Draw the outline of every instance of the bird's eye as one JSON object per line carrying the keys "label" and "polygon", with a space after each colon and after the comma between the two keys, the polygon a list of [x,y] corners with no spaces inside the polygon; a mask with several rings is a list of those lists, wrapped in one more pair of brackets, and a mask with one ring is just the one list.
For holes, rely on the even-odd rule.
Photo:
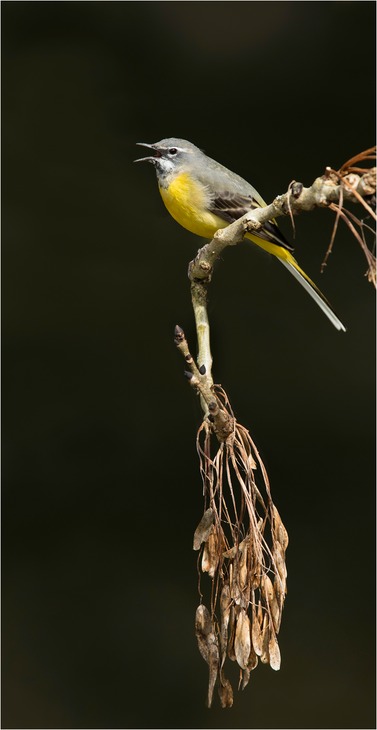
{"label": "bird's eye", "polygon": [[177,148],[173,147],[172,146],[169,150],[169,154],[171,155],[175,155],[177,152],[178,151]]}

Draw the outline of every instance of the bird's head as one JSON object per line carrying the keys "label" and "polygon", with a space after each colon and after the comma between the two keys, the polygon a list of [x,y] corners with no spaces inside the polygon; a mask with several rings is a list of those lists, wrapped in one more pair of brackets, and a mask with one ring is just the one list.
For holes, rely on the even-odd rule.
{"label": "bird's head", "polygon": [[138,145],[151,150],[152,154],[135,160],[135,162],[147,161],[154,164],[158,177],[165,177],[178,172],[182,169],[190,166],[194,154],[202,154],[200,150],[194,145],[188,141],[176,138],[167,138],[155,143],[137,143]]}

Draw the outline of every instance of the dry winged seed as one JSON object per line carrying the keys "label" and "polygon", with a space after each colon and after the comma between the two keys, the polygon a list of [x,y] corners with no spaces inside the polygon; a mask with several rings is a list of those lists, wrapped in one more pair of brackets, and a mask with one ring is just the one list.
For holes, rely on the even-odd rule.
{"label": "dry winged seed", "polygon": [[274,631],[272,630],[270,633],[269,648],[268,646],[269,654],[269,661],[271,668],[275,670],[279,670],[281,665],[281,658],[280,651],[277,639]]}
{"label": "dry winged seed", "polygon": [[274,598],[274,592],[272,583],[268,575],[267,574],[263,574],[262,579],[262,592],[267,602],[270,603]]}
{"label": "dry winged seed", "polygon": [[274,587],[275,593],[280,606],[280,610],[282,610],[284,603],[285,597],[287,594],[287,585],[285,580],[281,582],[280,578],[276,577],[275,576]]}
{"label": "dry winged seed", "polygon": [[283,524],[278,511],[274,504],[272,508],[273,512],[273,528],[275,539],[279,541],[284,551],[287,549],[289,541],[288,534]]}
{"label": "dry winged seed", "polygon": [[280,626],[281,617],[281,613],[279,603],[275,594],[274,588],[272,583],[268,575],[264,574],[262,584],[262,590],[266,600],[267,604],[270,608],[274,626],[276,631],[278,631]]}
{"label": "dry winged seed", "polygon": [[225,621],[225,616],[229,617],[231,602],[230,598],[230,594],[229,583],[224,583],[220,596],[220,604],[221,614]]}
{"label": "dry winged seed", "polygon": [[248,550],[250,543],[248,539],[243,541],[240,545],[240,550],[241,554],[239,564],[239,584],[242,591],[247,584],[248,574],[248,566],[247,564]]}
{"label": "dry winged seed", "polygon": [[279,576],[276,576],[274,582],[274,589],[275,593],[279,606],[280,612],[281,612],[284,604],[284,600],[287,593],[285,578],[283,581]]}
{"label": "dry winged seed", "polygon": [[227,679],[220,674],[220,683],[218,689],[221,704],[222,708],[228,708],[232,707],[233,703],[233,692],[232,687],[228,679]]}
{"label": "dry winged seed", "polygon": [[253,606],[252,617],[252,626],[251,630],[252,640],[252,644],[256,655],[261,656],[263,648],[262,633],[258,618],[255,610],[255,606]]}
{"label": "dry winged seed", "polygon": [[250,543],[250,539],[251,538],[247,537],[237,546],[238,545],[235,545],[231,548],[223,553],[223,557],[225,558],[234,559],[239,551],[240,551],[241,555]]}
{"label": "dry winged seed", "polygon": [[213,509],[211,507],[205,511],[203,516],[196,529],[194,534],[193,545],[193,550],[199,550],[201,544],[207,540],[212,529],[213,529],[213,525],[215,516]]}
{"label": "dry winged seed", "polygon": [[247,463],[250,470],[255,470],[257,467],[256,463],[254,459],[251,454],[250,452],[247,457]]}
{"label": "dry winged seed", "polygon": [[280,629],[282,616],[282,606],[281,608],[279,607],[278,611],[276,611],[272,618],[273,627],[277,634],[278,634]]}
{"label": "dry winged seed", "polygon": [[261,663],[269,663],[269,652],[268,650],[270,634],[269,627],[269,617],[266,611],[264,616],[262,634],[262,644]]}
{"label": "dry winged seed", "polygon": [[239,606],[242,602],[242,594],[240,590],[239,583],[239,567],[236,561],[231,565],[232,569],[230,572],[230,585],[231,597],[234,603]]}
{"label": "dry winged seed", "polygon": [[207,608],[202,604],[197,607],[195,622],[195,629],[199,650],[205,661],[208,662],[209,655],[208,644],[208,637],[212,629],[210,615]]}
{"label": "dry winged seed", "polygon": [[[239,688],[241,685],[241,690],[244,690],[248,683],[250,679],[250,671],[247,667],[242,673],[242,677],[240,677],[240,679]],[[242,683],[241,681],[242,678]]]}
{"label": "dry winged seed", "polygon": [[230,593],[229,584],[224,584],[220,597],[220,636],[221,658],[221,666],[223,666],[226,657],[228,638],[228,628],[230,616],[231,601],[230,597]]}
{"label": "dry winged seed", "polygon": [[273,553],[275,563],[280,577],[284,582],[287,577],[287,572],[285,560],[285,554],[281,545],[277,540],[274,545],[274,555]]}
{"label": "dry winged seed", "polygon": [[233,546],[232,548],[222,553],[224,558],[234,559],[237,553],[237,546]]}
{"label": "dry winged seed", "polygon": [[201,564],[202,572],[208,572],[209,570],[210,564],[210,560],[208,547],[207,542],[204,546],[202,555],[202,559]]}
{"label": "dry winged seed", "polygon": [[228,625],[231,604],[230,591],[229,584],[225,583],[223,587],[221,592],[220,599],[220,606],[222,621]]}
{"label": "dry winged seed", "polygon": [[236,625],[236,611],[233,605],[232,605],[230,610],[229,623],[228,636],[229,634],[228,642],[228,646],[227,650],[228,652],[228,656],[231,661],[236,661],[236,656],[234,650],[235,631]]}
{"label": "dry winged seed", "polygon": [[211,706],[213,697],[213,693],[217,677],[218,670],[219,666],[219,655],[218,650],[217,643],[210,643],[209,648],[209,659],[208,663],[209,669],[209,676],[208,691],[207,702],[209,709]]}
{"label": "dry winged seed", "polygon": [[214,577],[219,560],[217,549],[218,543],[216,535],[213,533],[211,533],[204,547],[202,559],[202,571],[209,573],[210,577]]}
{"label": "dry winged seed", "polygon": [[200,653],[208,664],[209,670],[208,699],[207,697],[208,708],[212,705],[213,692],[217,677],[219,662],[219,657],[218,644],[213,625],[207,608],[200,604],[196,612],[195,626],[197,639]]}
{"label": "dry winged seed", "polygon": [[258,663],[258,657],[253,647],[252,645],[248,663],[248,670],[251,671],[255,669],[257,667]]}
{"label": "dry winged seed", "polygon": [[234,644],[234,648],[237,662],[242,669],[247,669],[251,649],[250,630],[250,621],[244,609],[241,609],[237,621],[236,631]]}

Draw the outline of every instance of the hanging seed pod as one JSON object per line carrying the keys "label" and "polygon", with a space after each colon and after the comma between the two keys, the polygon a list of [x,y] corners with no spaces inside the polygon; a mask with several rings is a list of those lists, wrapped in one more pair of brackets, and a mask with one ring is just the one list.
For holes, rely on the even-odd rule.
{"label": "hanging seed pod", "polygon": [[276,632],[278,633],[280,629],[280,625],[282,617],[282,614],[286,592],[286,587],[284,583],[279,579],[281,578],[276,577],[274,583],[274,589],[279,609],[279,620],[275,628]]}
{"label": "hanging seed pod", "polygon": [[281,620],[282,616],[282,611],[278,600],[274,593],[274,600],[272,604],[270,604],[273,626],[276,633],[278,633],[280,629]]}
{"label": "hanging seed pod", "polygon": [[229,680],[224,677],[222,669],[220,672],[220,683],[218,689],[221,704],[222,708],[228,708],[232,707],[233,703],[233,692],[232,687]]}
{"label": "hanging seed pod", "polygon": [[242,602],[242,596],[239,585],[239,569],[238,562],[235,560],[232,564],[232,570],[230,574],[231,581],[230,585],[231,597],[236,605],[240,605]]}
{"label": "hanging seed pod", "polygon": [[262,642],[261,663],[269,663],[269,650],[268,650],[270,634],[269,629],[269,616],[267,612],[265,612],[263,621],[262,636]]}
{"label": "hanging seed pod", "polygon": [[247,669],[251,649],[250,630],[250,621],[244,609],[241,609],[237,619],[236,633],[235,635],[234,648],[237,662],[242,669]]}
{"label": "hanging seed pod", "polygon": [[199,650],[201,654],[207,663],[209,668],[209,680],[207,701],[208,707],[211,707],[213,696],[214,687],[216,682],[219,665],[219,658],[218,643],[217,639],[208,609],[201,604],[196,611],[195,627]]}
{"label": "hanging seed pod", "polygon": [[258,663],[258,657],[252,645],[251,648],[248,664],[248,671],[252,671],[257,667]]}
{"label": "hanging seed pod", "polygon": [[256,655],[260,656],[262,655],[263,647],[262,632],[261,628],[255,608],[255,605],[253,605],[252,612],[252,622],[251,629],[252,645]]}
{"label": "hanging seed pod", "polygon": [[287,586],[285,580],[283,581],[277,576],[274,581],[274,588],[275,594],[279,603],[280,609],[282,610],[284,603],[285,597],[287,594]]}
{"label": "hanging seed pod", "polygon": [[221,662],[221,667],[223,666],[226,658],[228,639],[228,629],[230,616],[231,602],[229,585],[225,584],[222,589],[220,597],[220,636]]}
{"label": "hanging seed pod", "polygon": [[268,646],[269,654],[269,662],[272,669],[276,671],[280,670],[281,662],[281,658],[280,651],[275,631],[271,627],[270,633],[269,648]]}
{"label": "hanging seed pod", "polygon": [[247,667],[244,671],[243,669],[242,675],[240,678],[239,688],[243,691],[249,682],[250,678],[250,671]]}
{"label": "hanging seed pod", "polygon": [[250,544],[250,540],[245,538],[240,544],[239,548],[240,552],[239,569],[239,585],[242,592],[248,583],[248,573],[249,575],[248,566],[248,559]]}
{"label": "hanging seed pod", "polygon": [[209,659],[208,663],[209,671],[209,677],[208,688],[207,703],[209,708],[211,707],[212,703],[214,689],[217,677],[218,670],[219,666],[219,655],[217,643],[213,642],[214,643],[210,643],[209,650]]}
{"label": "hanging seed pod", "polygon": [[199,550],[202,543],[206,541],[210,534],[213,529],[213,525],[215,517],[215,514],[212,508],[208,508],[205,512],[196,529],[194,534],[193,545],[193,550]]}
{"label": "hanging seed pod", "polygon": [[253,647],[252,642],[252,629],[250,625],[251,641],[250,653],[247,668],[243,672],[241,688],[243,690],[247,685],[249,681],[251,672],[257,667],[258,663],[258,657]]}
{"label": "hanging seed pod", "polygon": [[228,626],[231,604],[230,591],[229,584],[227,583],[223,585],[223,587],[220,596],[220,604],[221,616],[224,623]]}
{"label": "hanging seed pod", "polygon": [[[267,473],[248,431],[236,422],[226,395],[220,386],[214,386],[209,418],[205,418],[198,431],[197,446],[203,483],[205,511],[194,533],[193,548],[201,551],[199,563],[203,572],[209,575],[211,584],[207,589],[211,602],[210,612],[203,605],[197,610],[196,633],[200,652],[208,665],[209,675],[207,704],[211,705],[216,683],[222,708],[231,707],[233,703],[233,690],[224,673],[227,660],[236,661],[239,668],[239,688],[244,689],[250,681],[251,673],[258,665],[258,659],[276,671],[280,666],[280,651],[277,638],[286,592],[287,572],[285,562],[285,552],[288,545],[288,536],[277,509],[274,507]],[[203,595],[201,583],[202,578],[199,583],[199,593]]]}
{"label": "hanging seed pod", "polygon": [[285,553],[281,544],[278,540],[274,544],[274,560],[280,576],[283,580],[287,578],[287,570],[285,560]]}
{"label": "hanging seed pod", "polygon": [[273,531],[275,539],[280,543],[285,553],[288,546],[289,542],[288,534],[281,519],[277,509],[274,504],[272,507],[273,519]]}
{"label": "hanging seed pod", "polygon": [[268,575],[264,574],[262,581],[262,592],[265,598],[267,605],[270,609],[273,622],[276,632],[278,632],[280,625],[281,614],[280,609],[279,603],[276,597],[273,585]]}
{"label": "hanging seed pod", "polygon": [[234,559],[237,553],[237,546],[233,546],[232,548],[224,552],[223,553],[223,557],[226,558],[230,559]]}
{"label": "hanging seed pod", "polygon": [[199,650],[204,660],[208,662],[209,651],[208,650],[208,636],[211,632],[212,626],[210,616],[207,608],[202,604],[197,607],[195,622],[195,629]]}
{"label": "hanging seed pod", "polygon": [[271,580],[267,574],[263,574],[262,579],[262,594],[264,597],[267,603],[270,603],[274,598],[274,593],[273,586]]}
{"label": "hanging seed pod", "polygon": [[203,549],[201,565],[202,571],[203,572],[207,572],[209,571],[210,563],[210,559],[209,555],[208,546],[206,542]]}
{"label": "hanging seed pod", "polygon": [[216,534],[212,532],[209,536],[207,541],[204,547],[202,559],[202,572],[208,572],[211,578],[213,578],[215,574],[219,559],[217,549],[218,543],[217,539]]}
{"label": "hanging seed pod", "polygon": [[236,608],[232,605],[230,610],[228,632],[228,645],[227,650],[229,659],[232,661],[236,661],[236,657],[234,649],[234,645],[236,628]]}

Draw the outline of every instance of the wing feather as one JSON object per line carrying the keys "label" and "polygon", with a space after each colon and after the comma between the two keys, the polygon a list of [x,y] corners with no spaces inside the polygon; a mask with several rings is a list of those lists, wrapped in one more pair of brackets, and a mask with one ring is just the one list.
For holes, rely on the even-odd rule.
{"label": "wing feather", "polygon": [[[246,196],[239,194],[232,193],[224,192],[212,199],[210,206],[210,211],[227,222],[231,223],[238,219],[251,210],[262,207],[252,196]],[[257,232],[256,236],[282,247],[291,252],[295,251],[288,243],[274,221],[270,221],[265,223],[261,229]]]}

